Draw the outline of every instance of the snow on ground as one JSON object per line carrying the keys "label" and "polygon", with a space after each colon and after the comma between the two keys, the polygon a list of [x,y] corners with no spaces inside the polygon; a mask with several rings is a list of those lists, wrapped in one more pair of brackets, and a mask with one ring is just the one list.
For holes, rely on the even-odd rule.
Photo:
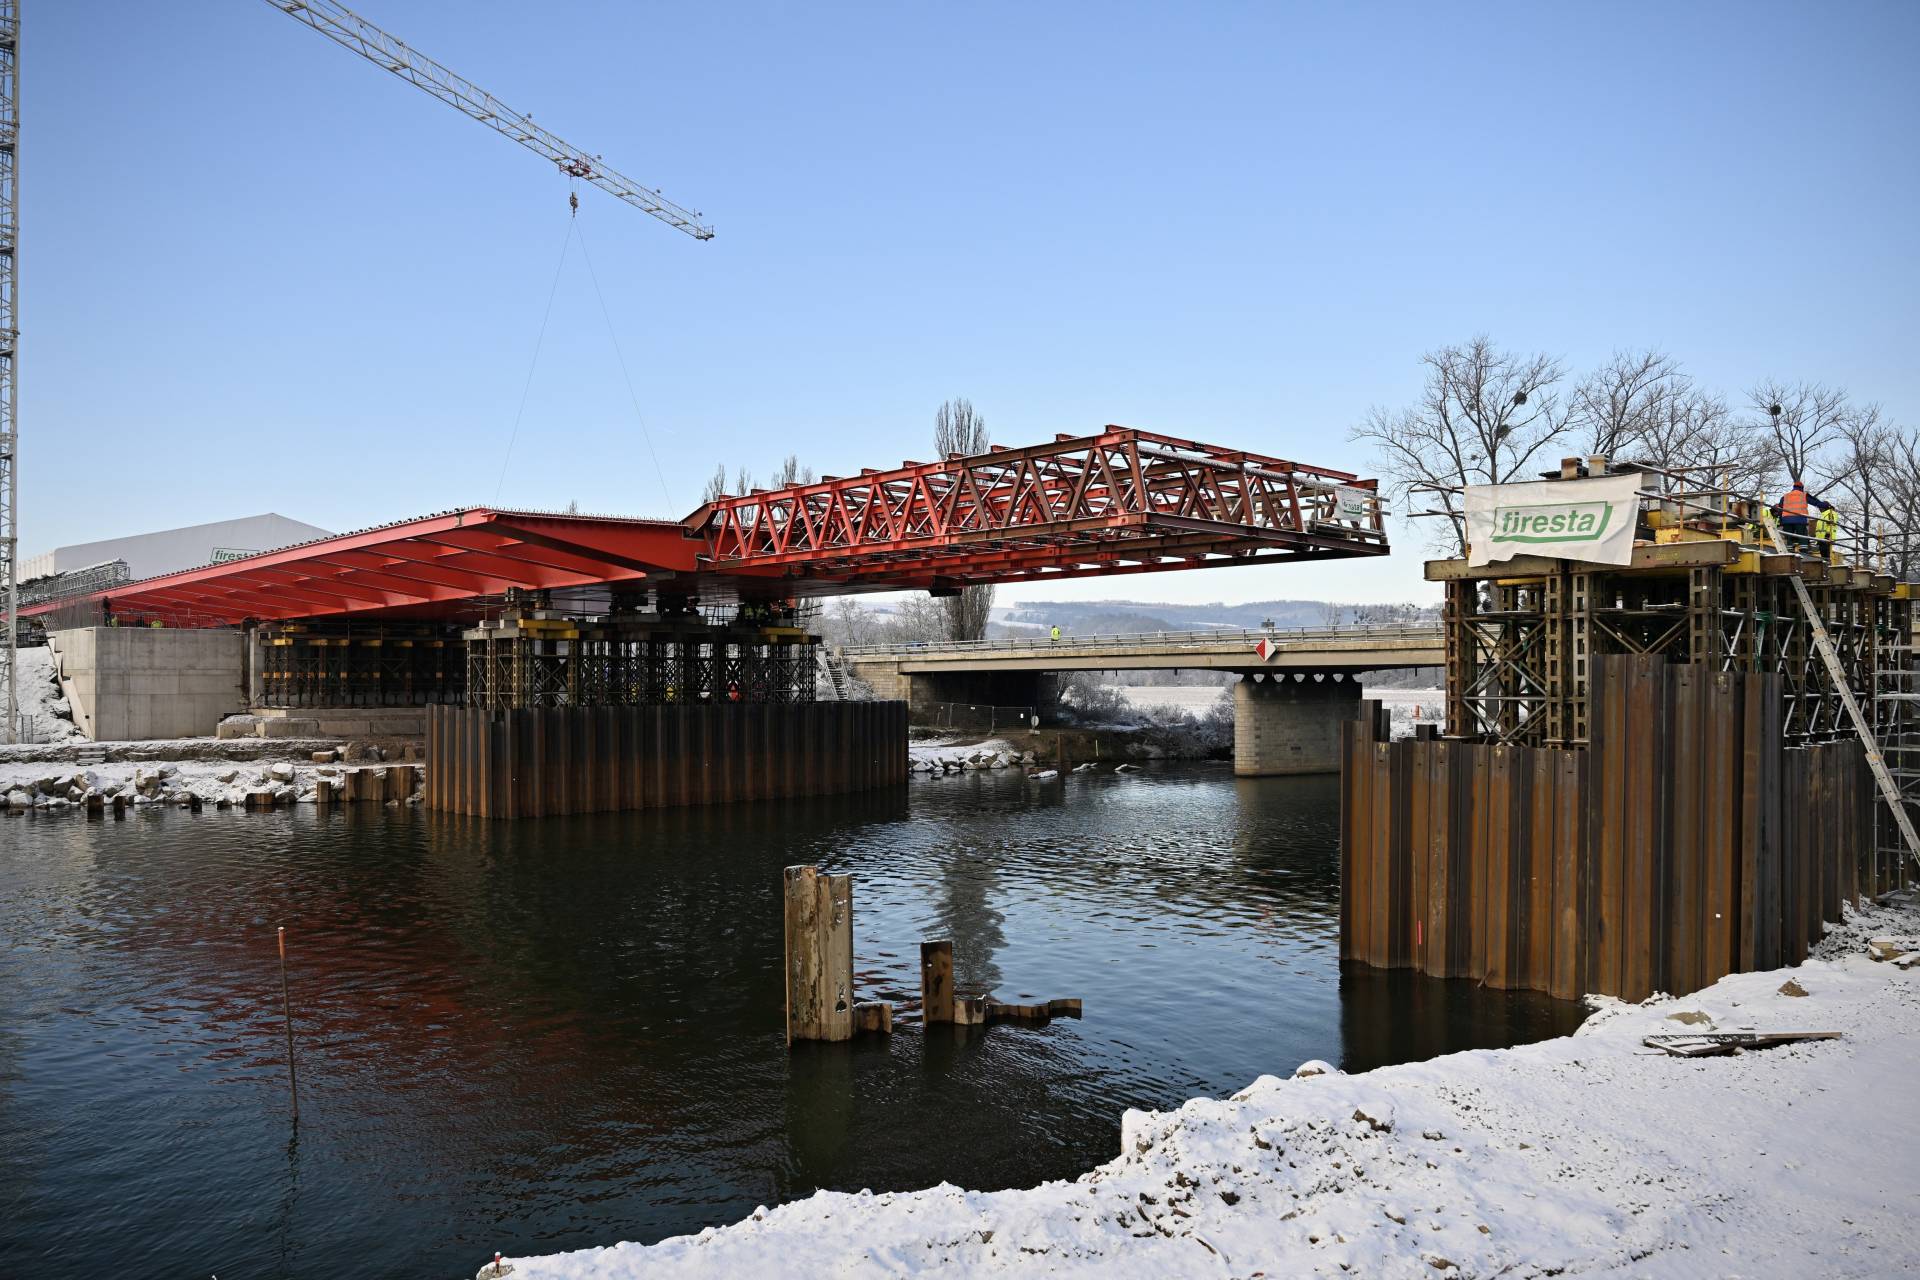
{"label": "snow on ground", "polygon": [[1364,691],[1365,698],[1378,700],[1387,709],[1393,725],[1393,737],[1399,738],[1412,736],[1414,724],[1444,725],[1445,711],[1445,692],[1440,689],[1405,689],[1371,688]]}
{"label": "snow on ground", "polygon": [[[1503,1051],[1477,1051],[1352,1076],[1262,1077],[1228,1100],[1196,1099],[1169,1113],[1126,1113],[1119,1157],[1075,1181],[987,1194],[944,1185],[911,1193],[821,1193],[694,1236],[509,1261],[518,1280],[601,1280],[755,1276],[1372,1276],[1883,1276],[1919,1270],[1920,1075],[1912,1069],[1920,1022],[1920,974],[1865,955],[1865,939],[1886,933],[1920,941],[1920,910],[1874,908],[1827,935],[1816,958],[1798,969],[1732,976],[1693,996],[1630,1006],[1606,999],[1574,1036]],[[1704,1012],[1718,1029],[1838,1029],[1844,1038],[1703,1059],[1674,1058],[1643,1046],[1643,1035],[1708,1029],[1670,1020],[1678,1012]],[[1807,995],[1781,993],[1790,977]]]}
{"label": "snow on ground", "polygon": [[946,735],[936,738],[911,740],[909,744],[909,770],[924,771],[943,762],[962,762],[976,756],[984,758],[998,756],[1003,766],[1011,766],[1021,751],[1006,739],[994,737]]}
{"label": "snow on ground", "polygon": [[[307,753],[296,758],[212,759],[167,759],[163,757],[93,763],[0,760],[0,808],[62,808],[83,802],[91,790],[108,797],[125,792],[135,803],[185,804],[190,794],[206,804],[244,804],[249,791],[272,790],[286,803],[312,801],[315,779],[326,777],[338,780],[341,772],[358,766],[347,764],[316,764]],[[283,741],[274,744],[280,751],[299,750],[306,752],[338,744]]]}
{"label": "snow on ground", "polygon": [[25,740],[35,743],[56,744],[86,740],[85,735],[70,719],[70,709],[55,677],[52,650],[44,645],[16,650],[16,677],[20,712],[24,720]]}
{"label": "snow on ground", "polygon": [[1171,707],[1203,715],[1224,698],[1231,699],[1230,686],[1145,686],[1121,685],[1115,687],[1130,706],[1143,710],[1160,707]]}

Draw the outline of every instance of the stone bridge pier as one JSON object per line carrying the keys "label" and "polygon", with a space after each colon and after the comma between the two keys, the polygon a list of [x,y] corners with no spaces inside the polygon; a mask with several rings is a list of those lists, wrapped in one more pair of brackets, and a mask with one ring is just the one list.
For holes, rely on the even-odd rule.
{"label": "stone bridge pier", "polygon": [[1341,673],[1277,673],[1245,675],[1234,688],[1234,769],[1236,776],[1257,776],[1338,773],[1341,766],[1341,730],[1344,723],[1374,716],[1378,703],[1361,697],[1361,686],[1356,675]]}

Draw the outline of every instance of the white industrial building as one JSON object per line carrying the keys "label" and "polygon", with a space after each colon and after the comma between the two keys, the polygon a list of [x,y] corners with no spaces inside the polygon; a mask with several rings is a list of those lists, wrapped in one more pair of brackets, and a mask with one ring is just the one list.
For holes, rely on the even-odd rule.
{"label": "white industrial building", "polygon": [[327,530],[276,514],[266,514],[62,547],[22,560],[19,572],[21,582],[113,561],[125,561],[130,577],[135,580],[223,561],[332,536]]}

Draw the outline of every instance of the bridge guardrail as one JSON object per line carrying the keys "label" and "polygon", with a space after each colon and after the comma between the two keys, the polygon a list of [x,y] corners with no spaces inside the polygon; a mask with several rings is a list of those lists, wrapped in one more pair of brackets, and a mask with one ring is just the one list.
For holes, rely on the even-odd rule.
{"label": "bridge guardrail", "polygon": [[1218,628],[1183,631],[1128,632],[1091,635],[1064,635],[1057,641],[1048,637],[991,639],[972,641],[938,641],[849,646],[839,650],[845,657],[917,655],[939,653],[963,653],[1002,650],[1063,651],[1137,646],[1214,648],[1240,641],[1250,645],[1264,639],[1280,643],[1354,639],[1427,641],[1438,642],[1443,629],[1438,624],[1279,629]]}

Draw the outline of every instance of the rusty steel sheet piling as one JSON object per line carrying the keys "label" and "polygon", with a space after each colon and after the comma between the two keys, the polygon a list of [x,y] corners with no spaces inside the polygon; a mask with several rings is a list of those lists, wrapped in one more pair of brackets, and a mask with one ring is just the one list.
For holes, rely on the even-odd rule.
{"label": "rusty steel sheet piling", "polygon": [[1637,1001],[1660,990],[1683,995],[1728,974],[1799,962],[1845,904],[1899,883],[1900,868],[1874,852],[1872,787],[1859,742],[1843,738],[1807,746],[1786,746],[1781,677],[1666,662],[1655,654],[1595,659],[1591,687],[1592,747],[1573,749],[1413,738],[1387,744],[1366,723],[1348,725],[1343,742],[1340,947],[1345,960],[1575,998],[1590,991]]}
{"label": "rusty steel sheet piling", "polygon": [[904,702],[791,703],[787,704],[641,705],[495,710],[447,706],[428,708],[428,767],[424,803],[429,809],[481,817],[509,818],[746,802],[870,790],[903,784],[907,777],[907,708]]}

